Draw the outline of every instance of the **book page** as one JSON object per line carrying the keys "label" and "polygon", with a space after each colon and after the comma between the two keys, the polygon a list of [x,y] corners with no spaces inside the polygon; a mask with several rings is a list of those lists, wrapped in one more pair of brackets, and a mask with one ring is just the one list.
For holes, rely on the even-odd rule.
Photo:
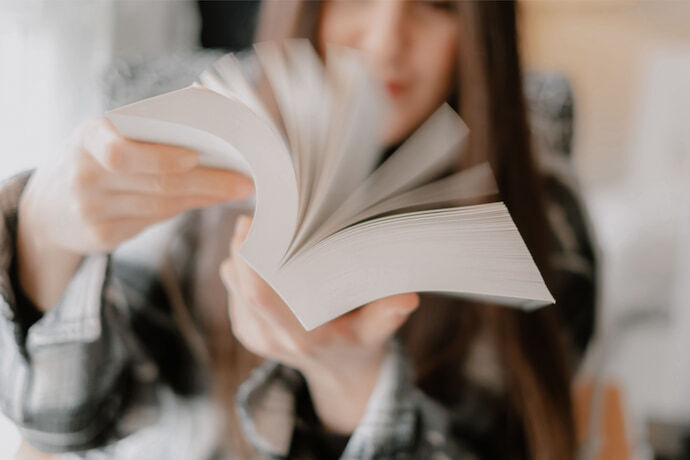
{"label": "book page", "polygon": [[391,197],[372,206],[355,216],[346,226],[377,216],[408,208],[433,207],[437,209],[441,207],[456,207],[477,204],[481,202],[498,201],[499,191],[494,179],[493,173],[488,163],[482,163],[430,183]]}
{"label": "book page", "polygon": [[199,75],[199,80],[205,87],[225,96],[229,98],[238,98],[257,114],[263,117],[267,123],[273,125],[275,130],[279,131],[273,119],[265,108],[253,86],[245,75],[241,65],[233,54],[227,54],[218,59],[211,68],[207,69]]}
{"label": "book page", "polygon": [[454,110],[444,103],[378,168],[362,183],[353,192],[322,225],[314,235],[298,249],[312,246],[325,237],[363,218],[362,214],[376,204],[427,182],[453,166],[459,159],[459,154],[468,133],[468,128]]}
{"label": "book page", "polygon": [[482,163],[472,167],[400,194],[394,195],[367,208],[348,218],[345,214],[340,214],[338,219],[324,225],[314,234],[313,238],[300,249],[298,253],[308,249],[327,237],[353,224],[378,216],[396,211],[423,210],[419,208],[457,207],[484,202],[498,201],[499,191],[495,181],[493,173],[488,163]]}
{"label": "book page", "polygon": [[319,167],[315,172],[315,184],[303,221],[291,246],[290,252],[301,245],[343,202],[350,194],[374,169],[379,148],[379,125],[382,107],[380,89],[361,62],[359,54],[354,50],[338,47],[328,47],[326,72],[331,90],[332,98],[326,142],[320,156]]}
{"label": "book page", "polygon": [[288,135],[288,140],[294,161],[299,191],[299,204],[298,227],[300,227],[308,208],[315,199],[313,190],[320,174],[320,169],[331,113],[331,95],[320,59],[306,39],[294,39],[285,41],[282,47],[272,42],[257,43],[254,47],[265,74],[269,81]]}

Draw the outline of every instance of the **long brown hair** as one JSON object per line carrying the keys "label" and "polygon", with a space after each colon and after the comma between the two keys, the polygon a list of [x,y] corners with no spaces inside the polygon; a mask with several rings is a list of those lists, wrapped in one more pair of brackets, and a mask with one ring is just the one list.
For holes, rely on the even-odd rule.
{"label": "long brown hair", "polygon": [[[417,383],[425,392],[443,403],[451,404],[460,397],[464,383],[463,368],[473,343],[480,334],[487,334],[498,356],[508,410],[500,416],[501,433],[493,434],[493,441],[501,445],[504,453],[521,450],[532,459],[573,459],[576,449],[570,393],[572,370],[566,352],[562,329],[553,306],[530,313],[497,306],[456,301],[425,295],[421,305],[398,333],[413,359]],[[539,178],[532,157],[517,45],[515,5],[511,2],[458,2],[458,26],[461,30],[462,52],[459,60],[457,101],[453,101],[471,130],[470,157],[488,159],[494,170],[502,197],[548,285],[552,284],[545,244],[548,230]],[[260,40],[300,37],[315,38],[321,2],[292,0],[264,2],[255,39]],[[226,330],[224,340],[216,341],[212,349],[222,397],[232,415],[232,398],[238,384],[256,362]],[[248,447],[241,437],[235,420],[230,420],[232,445],[246,454]]]}

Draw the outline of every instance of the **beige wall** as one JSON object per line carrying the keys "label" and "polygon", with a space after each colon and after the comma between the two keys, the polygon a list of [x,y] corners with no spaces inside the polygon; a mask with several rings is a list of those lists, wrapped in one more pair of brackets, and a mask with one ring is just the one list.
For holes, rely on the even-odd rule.
{"label": "beige wall", "polygon": [[602,1],[568,1],[564,0],[534,1],[521,1],[520,20],[524,62],[529,68],[561,71],[571,79],[576,99],[576,112],[575,163],[585,185],[597,186],[614,180],[627,158],[631,134],[637,114],[638,88],[647,57],[656,50],[666,47],[690,47],[690,1],[654,1],[636,2],[628,0]]}
{"label": "beige wall", "polygon": [[[690,420],[690,405],[687,395],[690,378],[690,361],[683,355],[690,346],[690,292],[688,286],[690,235],[687,204],[690,200],[690,46],[690,1],[638,1],[626,0],[598,1],[520,1],[520,21],[524,63],[531,69],[560,71],[569,77],[574,90],[576,116],[574,160],[579,171],[599,253],[599,338],[590,349],[590,370],[616,382],[623,392],[628,438],[636,458],[649,458],[646,442],[648,421],[656,416],[662,420]],[[649,320],[626,321],[635,316]]]}

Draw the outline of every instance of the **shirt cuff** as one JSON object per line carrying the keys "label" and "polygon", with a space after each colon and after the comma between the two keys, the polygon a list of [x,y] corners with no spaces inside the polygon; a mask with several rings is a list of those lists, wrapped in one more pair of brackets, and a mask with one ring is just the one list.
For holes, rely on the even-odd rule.
{"label": "shirt cuff", "polygon": [[26,330],[30,324],[29,318],[37,315],[24,314],[17,306],[23,300],[20,295],[18,296],[15,290],[19,283],[14,281],[16,272],[16,263],[15,256],[17,225],[17,210],[20,197],[31,175],[31,171],[25,171],[0,182],[0,313],[4,319],[11,322],[11,328],[16,341],[22,343],[26,334]]}
{"label": "shirt cuff", "polygon": [[16,250],[18,223],[18,210],[20,197],[33,171],[24,171],[0,183],[0,215],[2,219],[0,230],[0,306],[4,317],[12,323],[15,339],[24,354],[28,348],[68,342],[90,342],[96,340],[102,331],[100,322],[102,299],[110,258],[108,254],[97,254],[86,256],[83,260],[58,301],[46,314],[42,313],[24,293],[19,282]]}
{"label": "shirt cuff", "polygon": [[[414,400],[411,396],[413,390],[411,368],[402,346],[395,340],[390,342],[388,351],[383,361],[377,382],[368,401],[363,417],[351,435],[341,458],[366,459],[410,450],[414,442],[417,418]],[[257,449],[267,455],[280,458],[288,456],[296,422],[296,395],[304,381],[300,373],[296,370],[271,360],[266,360],[250,374],[249,378],[240,385],[236,397],[236,407],[242,429],[249,442]]]}
{"label": "shirt cuff", "polygon": [[94,342],[99,338],[102,332],[102,314],[103,296],[110,259],[109,254],[93,254],[85,257],[70,280],[58,302],[45,313],[39,321],[32,325],[28,332],[26,345],[27,349],[31,350],[44,346],[51,346],[63,343],[80,342]]}
{"label": "shirt cuff", "polygon": [[415,401],[412,397],[414,389],[411,364],[403,346],[396,338],[389,342],[389,349],[380,369],[379,378],[368,401],[363,417],[353,432],[341,458],[346,459],[370,459],[391,456],[403,452],[410,452],[413,448],[418,419]]}
{"label": "shirt cuff", "polygon": [[272,360],[265,360],[262,364],[255,368],[247,379],[240,385],[236,394],[236,409],[241,426],[248,441],[258,450],[267,455],[274,457],[284,457],[288,455],[296,418],[295,405],[297,391],[302,384],[302,376],[298,371]]}
{"label": "shirt cuff", "polygon": [[60,450],[83,445],[102,429],[113,411],[119,406],[121,398],[114,393],[127,358],[127,351],[118,334],[105,334],[103,321],[116,322],[115,301],[109,301],[112,308],[104,309],[104,295],[110,257],[106,254],[91,255],[84,258],[58,301],[46,313],[42,313],[23,295],[17,275],[16,260],[16,244],[19,200],[30,176],[30,171],[13,176],[0,184],[0,361],[4,370],[0,375],[0,404],[4,412],[16,423],[26,440],[46,450]]}

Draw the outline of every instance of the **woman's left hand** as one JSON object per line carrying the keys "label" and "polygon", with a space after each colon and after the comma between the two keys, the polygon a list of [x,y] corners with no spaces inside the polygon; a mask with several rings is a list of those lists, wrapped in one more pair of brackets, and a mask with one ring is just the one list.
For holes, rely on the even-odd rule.
{"label": "woman's left hand", "polygon": [[389,339],[419,304],[419,296],[414,293],[397,295],[378,300],[348,313],[310,331],[306,331],[287,306],[274,291],[237,253],[249,230],[252,221],[249,217],[243,216],[238,219],[230,247],[231,256],[220,265],[220,275],[229,293],[229,311],[233,334],[250,351],[263,357],[273,359],[300,371],[307,381],[316,412],[325,426],[334,432],[349,433],[357,426],[376,381]]}

